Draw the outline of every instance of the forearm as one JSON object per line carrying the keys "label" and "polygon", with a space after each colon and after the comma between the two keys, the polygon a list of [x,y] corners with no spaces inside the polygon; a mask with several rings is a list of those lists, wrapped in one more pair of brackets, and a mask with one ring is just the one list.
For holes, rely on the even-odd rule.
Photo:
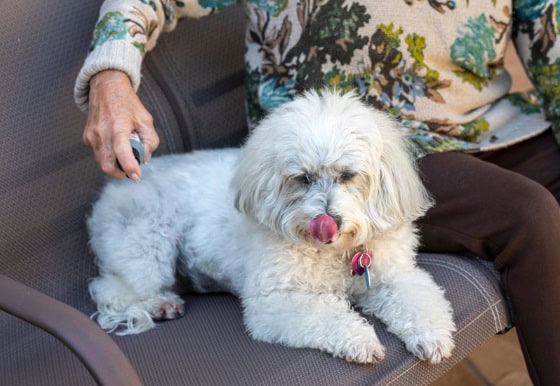
{"label": "forearm", "polygon": [[237,0],[186,0],[182,1],[160,0],[105,0],[100,11],[100,15],[95,27],[89,53],[79,74],[75,85],[74,94],[77,105],[84,111],[88,109],[89,81],[98,72],[110,69],[118,70],[127,74],[135,90],[139,88],[141,66],[144,55],[154,48],[161,33],[173,30],[179,19],[186,17],[197,18],[214,13],[237,2]]}
{"label": "forearm", "polygon": [[176,23],[176,18],[172,10],[164,7],[163,1],[139,0],[106,0],[100,10],[100,16],[95,27],[88,55],[77,78],[74,93],[76,103],[83,110],[87,110],[89,101],[89,82],[94,75],[102,71],[111,69],[121,71],[127,74],[135,90],[139,87],[141,66],[144,55],[155,46],[158,38],[162,31],[172,29]]}

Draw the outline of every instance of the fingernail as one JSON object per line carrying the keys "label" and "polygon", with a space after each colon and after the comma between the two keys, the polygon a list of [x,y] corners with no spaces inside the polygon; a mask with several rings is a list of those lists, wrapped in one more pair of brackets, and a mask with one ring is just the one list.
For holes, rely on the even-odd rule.
{"label": "fingernail", "polygon": [[130,176],[130,180],[131,179],[135,182],[136,182],[140,181],[140,177],[135,173],[134,173]]}

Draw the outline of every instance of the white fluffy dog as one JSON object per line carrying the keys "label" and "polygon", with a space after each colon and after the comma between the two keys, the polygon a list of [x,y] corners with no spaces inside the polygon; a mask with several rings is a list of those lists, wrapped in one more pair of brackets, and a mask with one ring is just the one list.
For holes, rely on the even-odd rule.
{"label": "white fluffy dog", "polygon": [[172,291],[176,269],[189,278],[199,292],[228,291],[241,298],[246,329],[254,339],[296,347],[316,348],[353,362],[370,363],[383,359],[384,351],[372,325],[352,307],[360,308],[363,314],[374,314],[418,357],[436,363],[449,356],[454,346],[452,334],[455,329],[451,308],[441,288],[414,262],[418,240],[413,222],[430,206],[430,200],[417,174],[395,122],[384,114],[365,105],[354,95],[326,91],[321,94],[310,92],[278,108],[260,123],[242,149],[204,151],[156,158],[143,169],[143,180],[136,184],[126,181],[112,181],[105,187],[88,221],[92,248],[96,256],[100,275],[91,281],[89,288],[98,309],[97,320],[103,329],[125,333],[139,333],[154,326],[154,319],[173,319],[184,313],[183,300]]}

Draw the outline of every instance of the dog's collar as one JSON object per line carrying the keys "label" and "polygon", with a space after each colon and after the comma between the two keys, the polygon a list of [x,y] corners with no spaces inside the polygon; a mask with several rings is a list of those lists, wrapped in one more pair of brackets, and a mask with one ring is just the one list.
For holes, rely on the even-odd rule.
{"label": "dog's collar", "polygon": [[360,276],[364,275],[365,283],[367,289],[370,289],[370,285],[371,283],[370,278],[369,267],[371,266],[374,256],[373,251],[367,248],[362,251],[358,251],[358,252],[354,254],[350,262],[351,268],[351,275],[353,276],[357,275]]}

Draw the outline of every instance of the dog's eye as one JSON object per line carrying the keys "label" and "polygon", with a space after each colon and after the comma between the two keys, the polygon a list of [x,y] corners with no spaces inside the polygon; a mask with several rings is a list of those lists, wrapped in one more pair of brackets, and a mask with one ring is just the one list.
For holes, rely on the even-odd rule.
{"label": "dog's eye", "polygon": [[294,177],[294,180],[303,185],[310,185],[313,181],[313,177],[309,174],[304,174]]}
{"label": "dog's eye", "polygon": [[351,171],[344,171],[339,175],[338,180],[340,183],[344,183],[349,181],[353,179],[356,175],[357,174]]}

